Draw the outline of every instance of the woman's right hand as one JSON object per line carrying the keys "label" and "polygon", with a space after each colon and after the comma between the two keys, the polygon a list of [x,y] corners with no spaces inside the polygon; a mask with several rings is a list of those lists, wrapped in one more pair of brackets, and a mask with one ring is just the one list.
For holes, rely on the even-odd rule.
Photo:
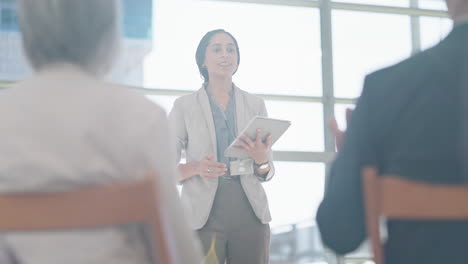
{"label": "woman's right hand", "polygon": [[214,161],[213,160],[214,156],[215,155],[212,154],[205,156],[203,160],[199,161],[196,167],[196,174],[208,179],[215,179],[226,174],[227,170],[226,164]]}

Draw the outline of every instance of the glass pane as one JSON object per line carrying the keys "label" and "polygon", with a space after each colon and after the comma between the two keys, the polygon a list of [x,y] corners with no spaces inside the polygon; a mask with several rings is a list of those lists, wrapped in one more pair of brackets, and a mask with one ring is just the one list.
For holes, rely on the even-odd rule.
{"label": "glass pane", "polygon": [[19,30],[17,18],[16,5],[12,0],[8,1],[2,0],[4,1],[0,1],[0,31],[13,31],[15,32]]}
{"label": "glass pane", "polygon": [[140,0],[136,1],[132,0],[124,0],[121,1],[123,13],[123,25],[122,29],[125,37],[129,38],[142,39],[151,39],[152,29],[152,8],[153,0]]}
{"label": "glass pane", "polygon": [[442,10],[445,11],[447,10],[447,7],[444,0],[419,0],[419,5],[418,3],[419,8],[426,9]]}
{"label": "glass pane", "polygon": [[155,103],[163,108],[166,112],[166,114],[169,114],[173,106],[174,102],[178,97],[179,96],[175,96],[157,95],[146,95],[146,97]]}
{"label": "glass pane", "polygon": [[279,94],[291,94],[317,96],[321,96],[321,56],[319,26],[319,14],[317,9],[227,2],[184,0],[167,0],[156,3],[155,49],[151,56],[147,58],[145,65],[145,87],[192,90],[198,89],[202,82],[194,59],[197,46],[203,35],[208,31],[219,28],[223,28],[232,33],[239,42],[241,59],[239,70],[234,77],[234,82],[240,87],[252,93]]}
{"label": "glass pane", "polygon": [[323,109],[321,103],[292,102],[274,101],[270,101],[266,101],[266,106],[268,111],[269,117],[273,118],[289,120],[291,121],[291,125],[282,137],[277,141],[273,147],[274,150],[293,151],[323,151],[324,147],[323,124]]}
{"label": "glass pane", "polygon": [[272,215],[272,221],[270,224],[272,230],[271,241],[271,252],[270,263],[286,263],[279,260],[292,259],[296,260],[287,263],[313,263],[315,262],[304,262],[323,259],[323,249],[320,239],[317,227],[314,220],[319,205],[323,197],[324,190],[325,170],[325,165],[321,163],[291,162],[275,162],[276,173],[272,180],[263,184],[267,194]]}
{"label": "glass pane", "polygon": [[322,163],[296,162],[275,162],[275,175],[272,180],[264,184],[267,194],[273,219],[271,223],[272,228],[284,225],[300,223],[306,220],[310,220],[315,218],[316,211],[323,197],[325,174],[325,165]]}
{"label": "glass pane", "polygon": [[409,0],[331,0],[334,2],[339,2],[352,3],[361,4],[378,5],[391,6],[404,7],[408,7],[409,5]]}
{"label": "glass pane", "polygon": [[[138,1],[128,0],[121,0],[122,4],[122,32],[125,38],[123,42],[112,72],[105,79],[109,81],[138,86],[142,86],[143,84],[141,76],[143,71],[141,65],[143,60],[146,55],[152,48],[151,34],[152,30],[152,0],[142,0]],[[23,79],[31,74],[31,70],[23,55],[22,45],[17,20],[16,1],[12,0],[0,0],[0,80],[11,80],[13,81]]]}
{"label": "glass pane", "polygon": [[359,96],[361,91],[364,78],[366,74],[397,62],[407,57],[411,54],[411,45],[410,20],[409,16],[389,14],[342,11],[335,10],[332,14],[333,23],[334,73],[335,96],[339,97],[354,98]]}
{"label": "glass pane", "polygon": [[421,46],[422,50],[426,49],[436,44],[442,40],[450,31],[452,27],[452,20],[447,18],[423,17],[420,18],[421,38]]}

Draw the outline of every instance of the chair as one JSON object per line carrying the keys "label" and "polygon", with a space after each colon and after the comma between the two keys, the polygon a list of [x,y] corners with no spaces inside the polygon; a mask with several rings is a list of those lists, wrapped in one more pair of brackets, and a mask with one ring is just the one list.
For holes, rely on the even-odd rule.
{"label": "chair", "polygon": [[26,231],[49,230],[99,227],[121,225],[135,223],[144,223],[151,227],[151,237],[154,251],[158,253],[161,263],[174,264],[174,255],[170,251],[167,240],[166,231],[161,217],[158,176],[150,172],[145,178],[131,183],[114,184],[81,189],[58,193],[24,194],[14,194],[0,195],[0,231]]}
{"label": "chair", "polygon": [[367,230],[371,243],[374,256],[374,262],[377,264],[384,264],[384,251],[380,240],[379,225],[379,217],[384,216],[388,219],[417,220],[468,220],[468,186],[440,184],[431,184],[418,182],[404,179],[396,175],[387,175],[379,176],[376,169],[372,167],[367,167],[362,170],[363,190],[367,224]]}

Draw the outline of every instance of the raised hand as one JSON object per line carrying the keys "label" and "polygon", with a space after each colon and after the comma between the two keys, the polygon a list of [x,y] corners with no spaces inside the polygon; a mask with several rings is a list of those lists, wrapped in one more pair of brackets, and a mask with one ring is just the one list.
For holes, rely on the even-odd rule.
{"label": "raised hand", "polygon": [[[332,133],[334,134],[335,138],[335,142],[337,150],[339,151],[342,147],[344,143],[344,140],[345,130],[340,130],[338,126],[337,122],[335,118],[333,118],[329,123],[329,127]],[[353,110],[349,108],[347,108],[346,111],[346,121],[348,127],[350,121]]]}

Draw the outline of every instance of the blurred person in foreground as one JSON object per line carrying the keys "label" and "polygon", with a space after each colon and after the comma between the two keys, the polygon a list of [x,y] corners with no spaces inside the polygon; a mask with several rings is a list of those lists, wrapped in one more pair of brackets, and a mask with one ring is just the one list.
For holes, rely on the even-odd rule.
{"label": "blurred person in foreground", "polygon": [[[182,263],[200,263],[201,255],[197,242],[183,216],[176,189],[176,178],[175,153],[168,130],[168,122],[163,110],[146,99],[143,95],[122,86],[104,83],[101,79],[109,70],[117,53],[120,33],[118,27],[118,0],[18,0],[18,13],[25,55],[35,72],[29,79],[18,82],[0,93],[0,130],[3,138],[0,142],[0,193],[57,192],[118,182],[130,182],[142,177],[149,171],[155,171],[160,177],[164,213],[170,223],[169,232],[174,235],[173,240]],[[0,239],[0,263],[43,264],[91,264],[110,263],[115,264],[158,263],[156,254],[154,263],[143,225],[45,232],[24,232],[2,233]]]}
{"label": "blurred person in foreground", "polygon": [[[449,12],[454,21],[454,27],[450,34],[437,45],[395,65],[368,75],[366,79],[362,94],[353,113],[342,145],[332,166],[325,196],[318,210],[317,219],[324,244],[339,254],[346,254],[356,249],[366,237],[365,218],[362,192],[361,169],[366,166],[375,166],[381,174],[391,174],[418,181],[434,183],[461,184],[468,182],[468,174],[466,168],[468,128],[467,114],[468,94],[468,0],[446,0]],[[468,264],[468,223],[459,221],[414,221],[392,220],[387,222],[388,236],[385,246],[387,264],[434,263]],[[337,131],[337,140],[341,139],[341,132]]]}

